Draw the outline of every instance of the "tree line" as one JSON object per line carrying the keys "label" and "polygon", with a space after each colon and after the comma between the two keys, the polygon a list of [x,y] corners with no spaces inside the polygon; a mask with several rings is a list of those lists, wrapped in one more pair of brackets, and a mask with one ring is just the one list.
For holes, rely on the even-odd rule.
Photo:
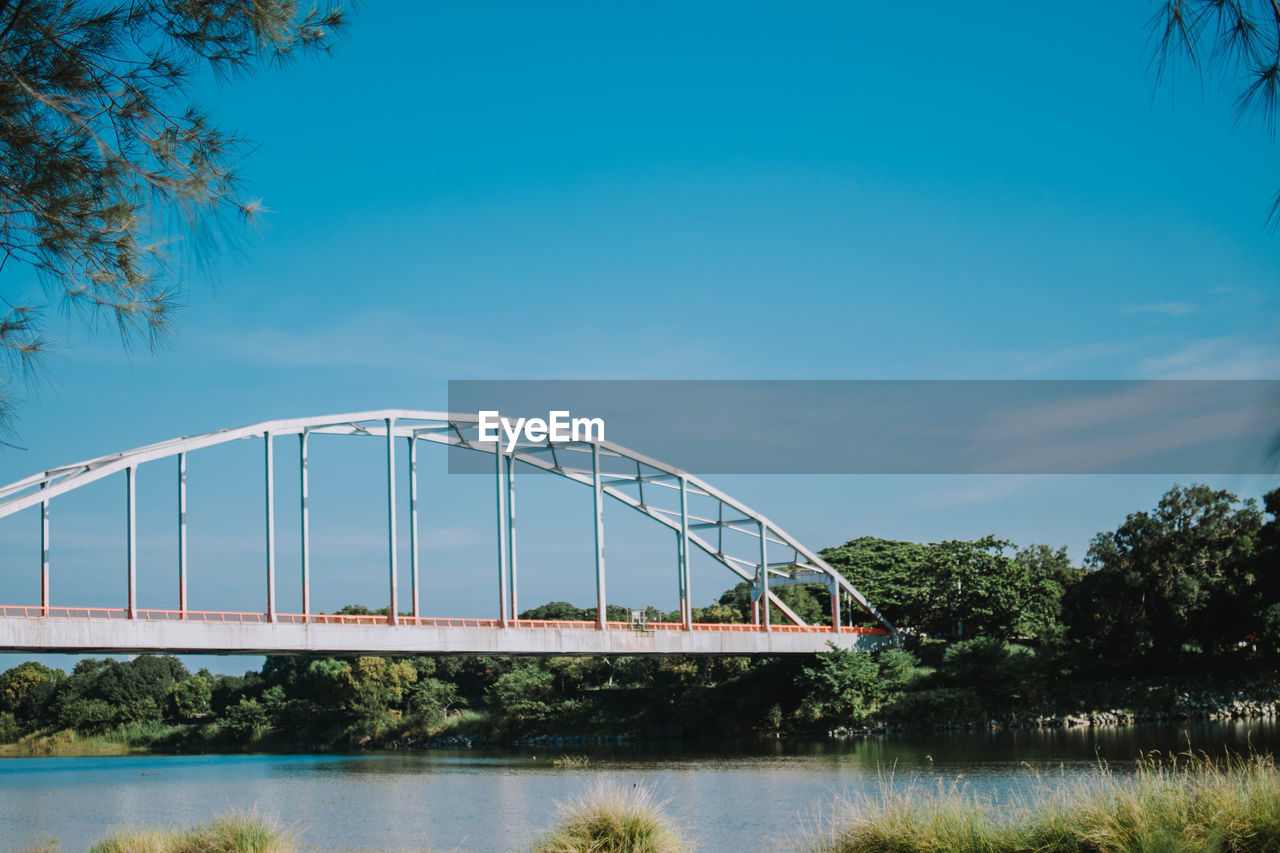
{"label": "tree line", "polygon": [[[67,729],[88,736],[131,732],[136,740],[175,748],[223,748],[256,745],[309,748],[480,734],[499,739],[549,732],[582,734],[630,732],[652,737],[720,738],[884,724],[923,727],[1015,720],[1018,716],[1127,703],[1169,704],[1187,684],[1247,678],[1276,687],[1280,634],[1280,488],[1266,495],[1263,505],[1198,485],[1170,489],[1153,510],[1130,514],[1116,529],[1096,535],[1081,566],[1071,564],[1065,549],[1036,544],[1021,548],[995,537],[924,544],[862,537],[821,552],[902,631],[903,647],[866,653],[832,650],[821,655],[768,658],[661,657],[269,657],[260,671],[234,676],[190,671],[174,656],[80,660],[69,673],[29,661],[0,674],[0,742]],[[743,582],[693,614],[697,621],[742,622],[750,620],[750,587]],[[787,605],[810,624],[830,624],[829,594],[819,587],[784,587],[777,592]],[[554,601],[520,613],[526,619],[595,619],[595,610]],[[629,608],[609,606],[609,619],[627,619]],[[650,607],[652,619],[675,619]],[[373,612],[353,604],[341,612]]]}

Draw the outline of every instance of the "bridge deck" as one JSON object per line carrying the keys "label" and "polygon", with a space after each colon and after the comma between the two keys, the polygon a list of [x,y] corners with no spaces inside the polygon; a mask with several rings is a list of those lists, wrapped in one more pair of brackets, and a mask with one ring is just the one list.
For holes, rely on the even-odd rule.
{"label": "bridge deck", "polygon": [[0,606],[0,652],[271,654],[398,655],[435,654],[610,655],[748,655],[807,654],[826,650],[831,642],[842,648],[875,649],[889,641],[889,631],[847,626],[838,633],[826,626],[774,625],[768,633],[753,625],[696,623],[687,631],[678,623],[652,623],[640,630],[625,622],[610,622],[603,631],[592,622],[545,620],[511,620],[504,629],[496,619],[400,617],[398,625],[391,625],[387,616],[277,613],[271,622],[266,614],[200,611],[138,610],[132,620],[124,609],[21,606]]}

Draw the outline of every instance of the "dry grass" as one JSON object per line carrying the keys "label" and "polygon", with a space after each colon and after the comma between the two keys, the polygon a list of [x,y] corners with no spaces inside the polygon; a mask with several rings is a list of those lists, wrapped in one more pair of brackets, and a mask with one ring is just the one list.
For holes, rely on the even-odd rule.
{"label": "dry grass", "polygon": [[534,843],[533,853],[679,853],[690,849],[688,844],[681,839],[663,812],[663,803],[656,801],[651,790],[639,784],[624,789],[611,781],[601,780],[586,794],[561,806],[557,825]]}
{"label": "dry grass", "polygon": [[575,754],[571,755],[567,754],[555,758],[551,761],[553,766],[559,768],[580,768],[587,767],[590,763],[590,759],[588,755]]}
{"label": "dry grass", "polygon": [[292,853],[296,848],[291,834],[255,813],[234,813],[191,828],[176,830],[140,830],[114,833],[90,848],[90,853]]}
{"label": "dry grass", "polygon": [[1202,754],[1165,755],[1153,753],[1141,759],[1133,775],[1116,775],[1103,766],[1084,777],[1050,784],[1041,779],[1032,790],[1001,806],[956,786],[928,789],[917,785],[883,786],[878,796],[849,802],[829,834],[813,847],[817,853],[1108,853],[1269,853],[1280,850],[1280,775],[1271,756],[1212,758]]}

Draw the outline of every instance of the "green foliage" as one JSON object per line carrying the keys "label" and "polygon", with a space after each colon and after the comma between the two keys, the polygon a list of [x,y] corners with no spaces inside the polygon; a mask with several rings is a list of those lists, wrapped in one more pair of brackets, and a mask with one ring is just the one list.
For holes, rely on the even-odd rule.
{"label": "green foliage", "polygon": [[[703,608],[694,607],[692,611],[692,621],[697,623],[716,624],[723,624],[742,623],[749,620],[749,616],[745,618],[735,609],[728,605],[719,603]],[[679,621],[678,618],[671,621]]]}
{"label": "green foliage", "polygon": [[811,714],[815,717],[845,724],[861,723],[876,704],[879,666],[869,653],[841,649],[831,644],[830,651],[818,655],[817,665],[804,669],[808,697],[806,703]]}
{"label": "green foliage", "polygon": [[1058,577],[1066,571],[1057,560],[1065,560],[1065,552],[1045,554],[1037,550],[1025,551],[1014,557],[1005,553],[1011,544],[988,536],[974,541],[956,540],[924,545],[865,537],[822,552],[824,558],[854,584],[895,625],[929,635],[961,638],[971,636],[1013,637],[1054,635],[1062,587]]}
{"label": "green foliage", "polygon": [[0,321],[0,354],[8,368],[28,371],[48,346],[40,319],[49,306],[114,323],[127,343],[139,338],[151,345],[166,332],[177,303],[163,247],[184,231],[196,234],[198,249],[217,249],[227,232],[211,230],[227,215],[251,216],[259,205],[240,198],[235,167],[245,142],[222,131],[187,99],[197,70],[210,68],[226,78],[304,50],[326,49],[331,32],[343,22],[340,10],[303,9],[288,0],[233,4],[201,0],[179,3],[146,0],[108,5],[87,0],[22,0],[0,3],[0,150],[0,257],[32,265],[42,280],[44,298],[8,308]]}
{"label": "green foliage", "polygon": [[170,692],[174,685],[188,678],[190,674],[176,657],[141,655],[131,661],[122,662],[111,659],[85,659],[77,663],[70,677],[60,684],[51,703],[51,713],[59,726],[100,733],[111,727],[136,722],[161,721],[170,703]]}
{"label": "green foliage", "polygon": [[981,638],[952,644],[946,649],[937,679],[952,688],[970,690],[983,714],[982,721],[1008,719],[1019,707],[1033,707],[1042,681],[1040,665],[1034,653],[1025,647],[1008,644],[994,638]]}
{"label": "green foliage", "polygon": [[0,714],[0,743],[11,743],[17,740],[24,733],[23,728],[13,713],[8,711],[2,711]]}
{"label": "green foliage", "polygon": [[263,703],[255,699],[241,698],[238,703],[227,710],[223,722],[223,729],[232,737],[238,741],[252,743],[259,741],[271,731],[272,722],[269,710]]}
{"label": "green foliage", "polygon": [[820,552],[823,559],[843,575],[894,624],[906,627],[919,627],[919,620],[916,614],[917,586],[927,581],[926,561],[929,546],[916,543],[887,540],[871,537],[863,537]]}
{"label": "green foliage", "polygon": [[348,691],[350,707],[357,715],[382,716],[394,705],[400,705],[408,689],[417,681],[417,672],[411,664],[402,660],[368,656],[357,657],[355,662],[344,670],[342,675]]}
{"label": "green foliage", "polygon": [[1111,659],[1120,662],[1149,655],[1175,661],[1185,648],[1203,652],[1232,648],[1249,635],[1266,631],[1267,612],[1275,590],[1269,582],[1273,568],[1260,573],[1255,557],[1259,550],[1263,519],[1254,502],[1203,486],[1170,489],[1153,512],[1132,513],[1118,529],[1095,536],[1086,561],[1092,570],[1074,588],[1066,604],[1071,633],[1091,657],[1101,658],[1105,651]]}
{"label": "green foliage", "polygon": [[842,649],[830,644],[830,650],[817,656],[814,665],[804,667],[802,684],[804,692],[802,713],[809,718],[829,724],[849,726],[862,724],[884,704],[896,700],[903,692],[925,675],[913,653],[897,649],[886,649],[873,654]]}
{"label": "green foliage", "polygon": [[539,620],[553,620],[574,621],[585,620],[589,618],[588,611],[563,601],[552,601],[524,611],[519,614],[518,619]]}
{"label": "green foliage", "polygon": [[423,722],[430,724],[436,724],[444,720],[451,707],[458,700],[458,689],[455,684],[435,678],[427,677],[419,680],[409,692],[406,702],[406,710]]}
{"label": "green foliage", "polygon": [[0,675],[0,711],[9,713],[16,723],[28,728],[42,723],[53,696],[58,686],[65,678],[65,674],[34,661],[28,661],[12,668]]}
{"label": "green foliage", "polygon": [[486,702],[492,716],[498,724],[500,729],[515,734],[521,734],[531,730],[551,717],[555,709],[552,690],[554,679],[553,674],[530,664],[524,664],[499,677],[486,692]]}
{"label": "green foliage", "polygon": [[166,706],[168,715],[172,718],[188,719],[209,714],[212,707],[212,689],[209,680],[202,676],[196,675],[175,683],[169,689]]}

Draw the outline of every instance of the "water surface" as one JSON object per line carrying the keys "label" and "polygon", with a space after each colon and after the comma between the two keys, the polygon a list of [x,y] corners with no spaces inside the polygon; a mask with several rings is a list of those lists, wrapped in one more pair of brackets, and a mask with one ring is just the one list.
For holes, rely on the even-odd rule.
{"label": "water surface", "polygon": [[[1187,743],[1212,753],[1278,750],[1280,733],[1274,721],[944,734],[926,737],[879,736],[842,742],[772,741],[704,749],[654,743],[626,749],[482,750],[299,756],[272,755],[79,757],[0,760],[0,847],[8,851],[53,836],[66,851],[80,851],[114,827],[191,824],[231,809],[255,809],[297,829],[305,851],[507,851],[523,849],[554,821],[557,802],[585,792],[602,773],[624,785],[642,783],[655,788],[672,816],[705,852],[796,848],[831,814],[837,797],[875,790],[882,780],[954,783],[1001,798],[1031,785],[1034,773],[1054,779],[1086,772],[1102,760],[1125,772],[1141,750],[1185,750]],[[560,752],[590,754],[586,769],[558,769],[551,762]]]}

